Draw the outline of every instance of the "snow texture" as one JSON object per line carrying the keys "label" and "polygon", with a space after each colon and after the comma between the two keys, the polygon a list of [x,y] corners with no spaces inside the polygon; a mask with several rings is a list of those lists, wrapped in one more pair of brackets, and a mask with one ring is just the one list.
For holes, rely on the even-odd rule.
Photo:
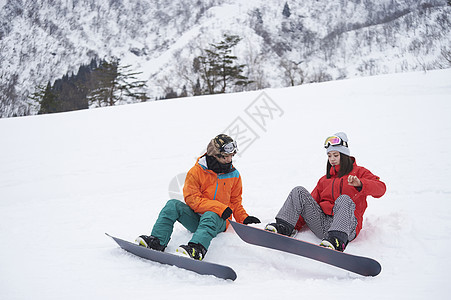
{"label": "snow texture", "polygon": [[[253,92],[187,98],[49,115],[0,119],[1,154],[0,159],[0,299],[141,299],[150,297],[161,299],[192,297],[199,299],[229,299],[244,295],[253,299],[313,299],[325,295],[349,299],[439,299],[447,296],[448,271],[451,267],[448,252],[451,245],[450,196],[451,160],[447,144],[451,129],[449,118],[451,111],[451,69],[436,71],[377,76]],[[377,277],[367,278],[312,260],[243,243],[231,228],[214,239],[205,260],[233,267],[238,276],[235,283],[140,259],[121,250],[104,232],[132,241],[140,234],[148,234],[161,208],[169,198],[168,192],[175,192],[173,183],[192,166],[211,138],[222,131],[237,136],[241,152],[233,161],[243,177],[243,203],[249,214],[259,217],[263,224],[270,223],[293,186],[302,185],[311,191],[325,171],[326,155],[322,143],[326,136],[344,130],[350,139],[351,154],[356,156],[358,164],[367,167],[387,184],[387,193],[380,199],[369,198],[362,232],[347,248],[347,252],[374,258],[382,264],[382,273]],[[189,241],[191,234],[177,223],[167,251],[173,252],[177,246]],[[299,232],[297,238],[320,243],[309,230]]]}

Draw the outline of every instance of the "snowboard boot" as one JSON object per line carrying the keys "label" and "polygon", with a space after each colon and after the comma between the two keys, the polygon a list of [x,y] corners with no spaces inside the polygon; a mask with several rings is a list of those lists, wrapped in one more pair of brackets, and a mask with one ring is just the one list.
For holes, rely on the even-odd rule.
{"label": "snowboard boot", "polygon": [[342,252],[344,251],[348,243],[348,237],[346,233],[338,231],[332,231],[328,232],[327,237],[320,243],[320,247],[321,246],[335,250]]}
{"label": "snowboard boot", "polygon": [[139,245],[147,248],[163,252],[165,250],[166,246],[162,246],[160,243],[160,241],[157,237],[151,236],[142,235],[137,238],[136,238],[135,242]]}
{"label": "snowboard boot", "polygon": [[286,221],[276,218],[276,223],[271,223],[266,225],[265,230],[284,235],[293,237],[293,236],[297,234],[297,230],[294,230],[294,227]]}
{"label": "snowboard boot", "polygon": [[177,252],[183,255],[187,256],[196,260],[202,260],[205,256],[207,251],[203,245],[190,242],[189,241],[188,245],[182,245],[177,248],[176,251]]}

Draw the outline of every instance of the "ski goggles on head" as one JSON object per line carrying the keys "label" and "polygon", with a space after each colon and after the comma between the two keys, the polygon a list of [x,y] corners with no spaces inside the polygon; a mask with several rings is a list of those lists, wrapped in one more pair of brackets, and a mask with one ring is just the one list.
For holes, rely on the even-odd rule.
{"label": "ski goggles on head", "polygon": [[346,147],[348,147],[348,143],[342,140],[340,137],[336,136],[331,136],[327,138],[324,143],[324,147],[327,148],[330,146],[335,146],[342,145]]}
{"label": "ski goggles on head", "polygon": [[223,145],[220,149],[221,154],[224,153],[228,154],[232,154],[238,151],[237,146],[236,140],[231,142]]}

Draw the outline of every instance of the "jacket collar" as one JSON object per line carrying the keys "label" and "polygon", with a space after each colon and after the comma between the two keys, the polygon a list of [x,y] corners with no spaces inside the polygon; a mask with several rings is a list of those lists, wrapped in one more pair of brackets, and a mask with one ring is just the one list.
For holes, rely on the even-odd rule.
{"label": "jacket collar", "polygon": [[[211,172],[215,174],[216,174],[215,172],[208,168],[207,160],[206,158],[206,154],[205,154],[197,159],[197,163],[201,166],[203,170]],[[230,170],[228,172],[222,173],[221,174],[229,173],[234,171],[235,169],[233,165],[231,165]]]}
{"label": "jacket collar", "polygon": [[206,158],[205,154],[204,156],[200,157],[197,159],[197,163],[204,169],[208,169]]}
{"label": "jacket collar", "polygon": [[339,172],[340,168],[340,165],[335,165],[337,166],[332,166],[330,169],[330,175],[333,177],[337,176]]}
{"label": "jacket collar", "polygon": [[[333,177],[337,176],[340,170],[340,165],[336,165],[338,166],[332,166],[330,169],[330,175]],[[353,164],[354,170],[357,165],[356,163],[356,159],[354,157],[350,157],[353,159]]]}

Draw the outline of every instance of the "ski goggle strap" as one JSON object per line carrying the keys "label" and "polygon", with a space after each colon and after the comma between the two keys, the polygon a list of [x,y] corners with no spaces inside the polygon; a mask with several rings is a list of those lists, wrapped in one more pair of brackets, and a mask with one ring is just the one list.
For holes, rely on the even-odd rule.
{"label": "ski goggle strap", "polygon": [[238,150],[236,141],[232,141],[232,142],[225,144],[220,148],[220,152],[223,153],[231,154],[237,152],[237,150]]}
{"label": "ski goggle strap", "polygon": [[330,146],[333,146],[342,145],[346,147],[348,147],[348,143],[342,140],[340,137],[336,136],[331,136],[327,138],[324,143],[324,147],[327,148]]}

